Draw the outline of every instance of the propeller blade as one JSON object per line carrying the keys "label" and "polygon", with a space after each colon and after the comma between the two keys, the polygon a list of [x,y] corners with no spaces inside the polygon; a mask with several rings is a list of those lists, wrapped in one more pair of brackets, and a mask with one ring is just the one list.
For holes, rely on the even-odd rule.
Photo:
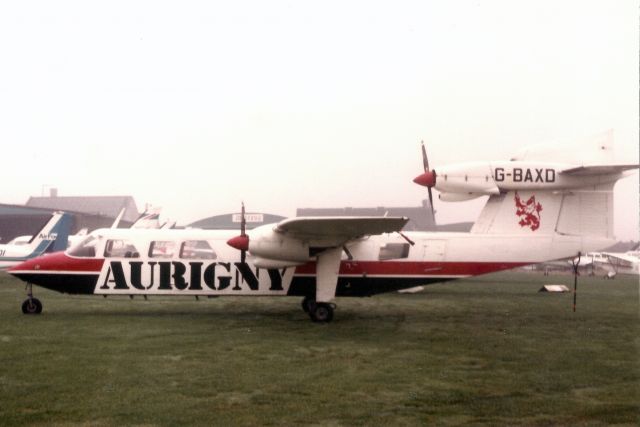
{"label": "propeller blade", "polygon": [[423,161],[424,173],[413,180],[417,184],[427,187],[428,191],[432,220],[434,225],[436,224],[435,211],[433,201],[432,187],[435,186],[436,180],[436,175],[435,171],[431,171],[429,165],[428,158],[425,146],[424,141],[421,141],[421,145],[422,157]]}
{"label": "propeller blade", "polygon": [[422,155],[424,171],[427,172],[430,170],[429,165],[428,159],[424,143],[425,142],[421,141],[422,147],[421,145],[422,151]]}
{"label": "propeller blade", "polygon": [[242,202],[241,209],[241,236],[245,236],[246,234],[246,226],[245,207],[244,202]]}
{"label": "propeller blade", "polygon": [[433,202],[432,188],[431,187],[427,187],[428,189],[429,200],[431,211],[433,223],[434,225],[436,224],[436,220],[434,207]]}
{"label": "propeller blade", "polygon": [[245,263],[246,257],[246,251],[248,247],[249,240],[246,234],[246,222],[245,207],[244,202],[242,202],[241,209],[241,235],[244,239],[246,241],[246,245],[244,245],[241,251],[241,263]]}

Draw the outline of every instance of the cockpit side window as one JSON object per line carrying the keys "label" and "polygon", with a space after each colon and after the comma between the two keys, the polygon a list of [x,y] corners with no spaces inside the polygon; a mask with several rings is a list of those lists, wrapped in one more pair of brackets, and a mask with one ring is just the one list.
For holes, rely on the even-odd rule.
{"label": "cockpit side window", "polygon": [[216,259],[217,257],[215,250],[211,246],[206,240],[190,240],[182,243],[180,251],[180,258],[189,259]]}
{"label": "cockpit side window", "polygon": [[115,239],[113,240],[107,240],[105,247],[104,256],[107,258],[113,257],[128,258],[139,258],[139,253],[136,247],[130,241],[122,239]]}
{"label": "cockpit side window", "polygon": [[96,256],[96,246],[98,243],[98,239],[94,236],[89,236],[76,245],[70,248],[67,252],[70,256],[87,258],[91,257],[92,258]]}

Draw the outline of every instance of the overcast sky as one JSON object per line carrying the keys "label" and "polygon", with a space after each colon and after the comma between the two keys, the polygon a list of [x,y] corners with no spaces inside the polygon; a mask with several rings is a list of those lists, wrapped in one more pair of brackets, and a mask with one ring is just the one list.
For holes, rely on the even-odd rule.
{"label": "overcast sky", "polygon": [[[619,162],[638,162],[638,90],[639,32],[638,1],[415,1],[363,2],[297,1],[169,2],[128,0],[103,2],[3,2],[0,6],[0,135],[3,146],[1,203],[21,203],[55,186],[61,195],[132,195],[141,209],[146,202],[163,207],[163,215],[183,224],[211,215],[236,211],[243,199],[250,210],[293,216],[297,207],[374,206],[418,206],[427,192],[410,181],[422,171],[419,140],[427,141],[432,167],[460,161],[504,159],[528,144],[576,138],[614,128]],[[638,174],[616,186],[616,235],[623,239],[638,239]],[[436,201],[439,223],[475,219],[482,203],[447,204]]]}

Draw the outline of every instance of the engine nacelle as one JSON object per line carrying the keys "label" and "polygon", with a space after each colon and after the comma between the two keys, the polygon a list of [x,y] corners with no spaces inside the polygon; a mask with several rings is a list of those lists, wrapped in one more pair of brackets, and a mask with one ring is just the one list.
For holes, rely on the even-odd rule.
{"label": "engine nacelle", "polygon": [[447,202],[458,202],[471,200],[480,197],[485,194],[473,193],[440,193],[438,198],[442,201]]}
{"label": "engine nacelle", "polygon": [[258,268],[269,269],[280,269],[299,266],[304,264],[304,262],[300,262],[284,261],[255,257],[253,261],[254,266]]}
{"label": "engine nacelle", "polygon": [[291,265],[298,263],[302,264],[310,260],[309,251],[309,245],[299,239],[289,237],[284,234],[274,231],[273,225],[266,225],[250,231],[249,253],[255,257],[267,261],[283,261],[287,262]]}
{"label": "engine nacelle", "polygon": [[493,178],[490,165],[487,163],[473,162],[475,163],[463,163],[455,165],[445,166],[437,169],[437,176],[435,189],[442,193],[454,193],[467,194],[471,193],[480,194],[498,194],[500,191]]}

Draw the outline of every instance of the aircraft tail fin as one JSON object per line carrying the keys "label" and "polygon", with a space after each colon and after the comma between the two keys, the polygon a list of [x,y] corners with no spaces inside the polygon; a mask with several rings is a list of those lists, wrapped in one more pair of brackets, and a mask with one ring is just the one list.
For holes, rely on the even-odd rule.
{"label": "aircraft tail fin", "polygon": [[38,256],[46,252],[64,251],[67,247],[68,238],[72,223],[72,216],[64,212],[55,212],[45,225],[36,233],[32,237],[27,246],[31,251],[29,257],[33,257]]}
{"label": "aircraft tail fin", "polygon": [[606,165],[614,163],[614,129],[610,129],[587,137],[583,137],[570,141],[564,141],[560,145],[558,141],[531,146],[523,149],[512,157],[511,160],[530,161],[548,161],[548,159],[553,159],[557,162],[581,165]]}
{"label": "aircraft tail fin", "polygon": [[120,222],[124,214],[126,209],[124,208],[122,208],[117,216],[114,221],[110,228],[114,229],[117,228],[118,228]]}
{"label": "aircraft tail fin", "polygon": [[146,209],[137,219],[131,226],[132,229],[155,229],[160,228],[159,217],[161,208],[157,207],[152,209]]}

